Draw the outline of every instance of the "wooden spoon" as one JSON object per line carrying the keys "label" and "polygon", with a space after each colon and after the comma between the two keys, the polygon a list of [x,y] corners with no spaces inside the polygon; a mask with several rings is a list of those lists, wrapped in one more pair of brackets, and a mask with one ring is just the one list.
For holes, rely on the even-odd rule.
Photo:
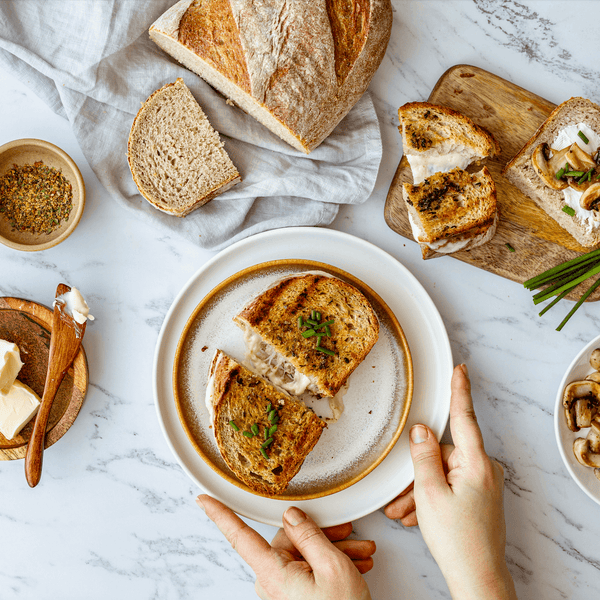
{"label": "wooden spoon", "polygon": [[[79,350],[86,327],[86,321],[82,324],[76,322],[74,318],[65,311],[65,304],[62,300],[54,303],[53,319],[48,361],[48,369],[40,408],[36,416],[32,433],[27,448],[25,460],[25,474],[30,487],[35,487],[41,478],[42,462],[47,423],[54,398],[67,371],[72,364]],[[56,299],[72,289],[64,284],[59,284],[56,291]]]}

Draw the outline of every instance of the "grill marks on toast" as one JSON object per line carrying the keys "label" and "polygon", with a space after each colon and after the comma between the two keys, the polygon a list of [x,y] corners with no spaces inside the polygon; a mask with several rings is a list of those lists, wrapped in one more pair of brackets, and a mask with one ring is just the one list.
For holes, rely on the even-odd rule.
{"label": "grill marks on toast", "polygon": [[[373,309],[364,295],[352,286],[336,278],[325,275],[310,273],[290,277],[279,282],[249,303],[233,320],[243,329],[248,327],[261,336],[265,342],[286,358],[295,368],[315,382],[323,396],[335,396],[352,372],[366,356],[378,338],[379,324]],[[331,356],[317,350],[315,338],[303,338],[297,324],[298,317],[308,318],[312,310],[321,312],[321,323],[333,319],[334,323],[330,328],[332,337],[323,337],[321,341],[322,346],[334,351],[335,355]]]}
{"label": "grill marks on toast", "polygon": [[[211,371],[214,375],[213,407],[215,412],[214,429],[216,441],[222,456],[228,466],[239,479],[254,491],[269,495],[277,495],[283,493],[291,480],[299,471],[306,457],[316,444],[326,424],[301,402],[282,392],[223,353],[218,350],[211,366]],[[266,409],[270,403],[280,417],[272,442],[267,451],[269,458],[265,459],[259,450],[265,440],[264,429],[272,426]],[[253,423],[259,426],[259,435],[252,437],[243,436],[243,431],[250,431]],[[233,420],[241,431],[235,431],[229,424]]]}

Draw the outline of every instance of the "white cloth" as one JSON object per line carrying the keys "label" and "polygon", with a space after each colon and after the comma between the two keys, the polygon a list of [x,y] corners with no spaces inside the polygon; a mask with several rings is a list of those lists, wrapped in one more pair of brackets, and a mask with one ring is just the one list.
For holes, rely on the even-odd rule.
{"label": "white cloth", "polygon": [[[373,191],[382,153],[382,145],[377,117],[370,96],[366,93],[323,144],[307,156],[292,148],[238,108],[228,105],[223,97],[196,75],[178,64],[149,39],[148,28],[176,0],[3,0],[0,4],[0,65],[23,81],[57,113],[68,119],[85,157],[100,181],[117,202],[158,227],[182,235],[205,248],[219,249],[247,236],[276,227],[331,224],[341,203],[356,204],[364,202]],[[227,151],[240,172],[243,182],[182,219],[162,213],[149,205],[139,194],[130,174],[126,157],[128,135],[133,119],[141,104],[153,91],[181,76],[223,139]]]}

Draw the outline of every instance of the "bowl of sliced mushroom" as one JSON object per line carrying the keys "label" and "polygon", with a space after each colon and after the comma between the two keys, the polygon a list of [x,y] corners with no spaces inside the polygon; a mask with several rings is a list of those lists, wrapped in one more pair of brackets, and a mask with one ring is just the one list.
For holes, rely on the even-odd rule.
{"label": "bowl of sliced mushroom", "polygon": [[585,493],[600,505],[600,335],[587,345],[572,362],[564,376],[557,394],[554,419],[556,437],[560,453],[567,468],[572,477]]}

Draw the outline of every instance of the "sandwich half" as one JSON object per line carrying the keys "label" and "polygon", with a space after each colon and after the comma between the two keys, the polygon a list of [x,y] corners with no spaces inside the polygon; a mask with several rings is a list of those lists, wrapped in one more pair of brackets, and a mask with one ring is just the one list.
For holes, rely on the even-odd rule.
{"label": "sandwich half", "polygon": [[224,460],[235,476],[255,492],[273,496],[282,494],[301,467],[306,457],[318,441],[326,424],[317,417],[314,412],[300,401],[290,396],[243,366],[218,349],[211,364],[206,395],[207,407],[211,415],[216,443]]}
{"label": "sandwich half", "polygon": [[495,183],[485,166],[481,171],[471,174],[461,168],[456,168],[448,173],[436,173],[417,185],[403,183],[403,193],[414,238],[420,244],[424,259],[434,253],[448,253],[474,248],[489,241],[494,235],[498,221]]}
{"label": "sandwich half", "polygon": [[319,397],[334,397],[346,382],[349,376],[364,359],[378,339],[379,325],[377,317],[367,298],[355,287],[324,272],[303,272],[285,277],[250,301],[233,320],[243,330],[249,358],[255,370],[291,394],[299,395],[307,391]]}
{"label": "sandwich half", "polygon": [[502,173],[508,180],[530,198],[583,246],[594,247],[600,243],[600,106],[586,99],[577,97],[570,99],[558,106],[519,152],[505,167]]}
{"label": "sandwich half", "polygon": [[419,183],[436,172],[448,172],[458,167],[465,169],[469,164],[500,154],[500,147],[492,135],[467,117],[449,108],[425,102],[411,102],[400,107],[398,111],[400,123],[399,129],[403,139],[403,150],[411,167],[414,183]]}

